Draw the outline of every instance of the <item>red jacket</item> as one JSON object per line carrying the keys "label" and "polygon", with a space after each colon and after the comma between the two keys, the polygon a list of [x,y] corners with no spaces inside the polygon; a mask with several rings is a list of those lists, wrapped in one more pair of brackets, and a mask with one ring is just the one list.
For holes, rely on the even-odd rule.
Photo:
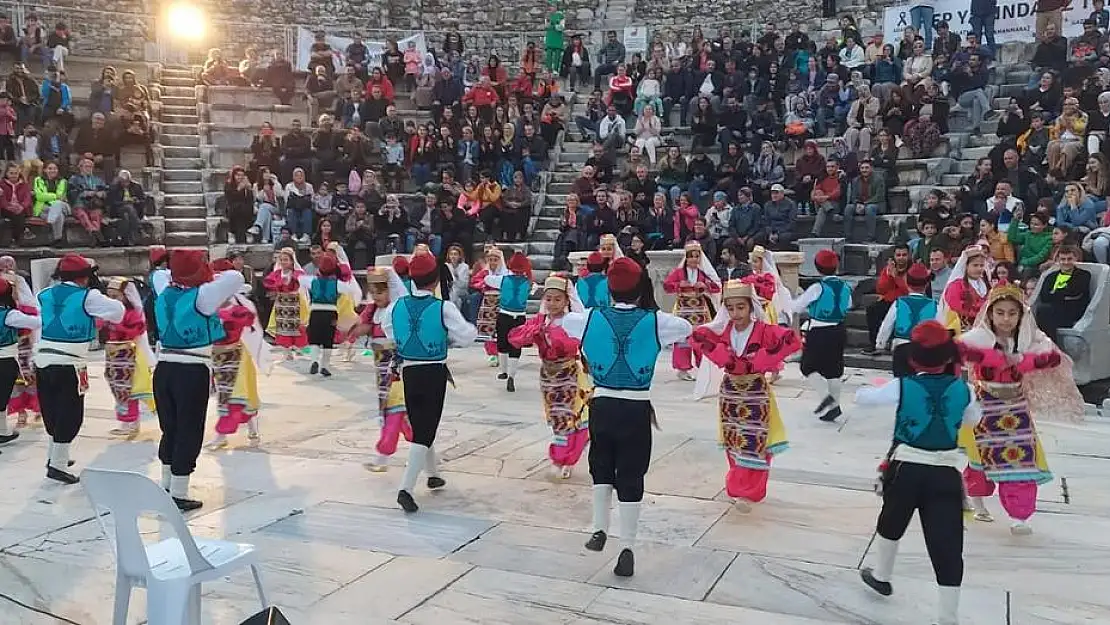
{"label": "red jacket", "polygon": [[[0,182],[0,212],[11,214],[29,214],[32,204],[32,197],[30,185],[23,179],[13,185],[7,178],[3,178]],[[19,211],[12,208],[12,204],[19,205]]]}
{"label": "red jacket", "polygon": [[839,176],[830,176],[826,175],[816,182],[814,188],[814,192],[819,190],[825,193],[829,202],[835,204],[840,201],[842,189]]}
{"label": "red jacket", "polygon": [[376,82],[372,78],[367,80],[365,87],[365,95],[368,100],[371,95],[373,86],[377,85],[381,87],[383,98],[392,103],[395,97],[395,92],[393,84],[388,77],[383,76],[381,80]]}
{"label": "red jacket", "polygon": [[904,274],[900,276],[892,275],[885,267],[880,274],[875,289],[876,293],[881,296],[882,300],[888,303],[892,303],[899,297],[909,294],[909,288]]}
{"label": "red jacket", "polygon": [[479,107],[484,106],[494,106],[499,102],[499,97],[496,91],[491,87],[484,87],[480,84],[474,86],[463,96],[463,104],[472,104]]}

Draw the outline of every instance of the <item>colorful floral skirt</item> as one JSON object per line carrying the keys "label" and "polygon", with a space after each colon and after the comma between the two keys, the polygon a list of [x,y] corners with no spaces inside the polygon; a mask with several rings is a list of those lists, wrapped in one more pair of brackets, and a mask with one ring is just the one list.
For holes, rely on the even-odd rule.
{"label": "colorful floral skirt", "polygon": [[589,440],[588,413],[589,382],[579,360],[575,357],[552,361],[542,360],[540,370],[540,389],[545,411],[545,418],[552,431],[552,441],[549,447],[549,457],[558,466],[571,466],[576,464]]}
{"label": "colorful floral skirt", "polygon": [[396,379],[392,364],[396,354],[395,350],[390,348],[381,348],[375,344],[374,352],[379,406],[379,416],[384,418],[392,414],[400,414],[407,417],[405,402],[404,386],[400,379]]}
{"label": "colorful floral skirt", "polygon": [[725,375],[722,379],[718,397],[719,411],[719,440],[731,462],[740,467],[765,470],[770,469],[770,456],[783,452],[788,446],[782,421],[768,383],[763,375]]}
{"label": "colorful floral skirt", "polygon": [[1031,481],[1041,485],[1053,479],[1024,394],[1016,384],[1011,388],[988,389],[982,384],[978,384],[976,390],[982,410],[982,417],[977,425],[972,428],[964,427],[961,431],[961,443],[968,456],[970,468],[983,472],[992,482],[1014,482]]}
{"label": "colorful floral skirt", "polygon": [[305,332],[306,315],[303,299],[299,292],[277,292],[275,296],[271,323],[267,329],[275,338],[276,343],[283,347],[302,347],[307,345],[307,336]]}
{"label": "colorful floral skirt", "polygon": [[673,314],[691,323],[694,327],[707,323],[713,319],[707,296],[702,293],[691,290],[682,290],[677,294]]}
{"label": "colorful floral skirt", "polygon": [[491,342],[496,340],[496,323],[500,297],[498,291],[490,291],[483,294],[478,313],[476,326],[478,331],[478,339],[481,341]]}
{"label": "colorful floral skirt", "polygon": [[134,341],[105,342],[105,378],[115,400],[117,416],[126,416],[129,410],[128,403],[134,401],[153,402],[152,376],[149,365]]}
{"label": "colorful floral skirt", "polygon": [[35,413],[40,411],[37,392],[37,377],[33,362],[34,340],[33,334],[29,331],[19,332],[17,354],[17,362],[19,370],[19,377],[16,381],[6,410],[10,414],[16,414],[24,411]]}

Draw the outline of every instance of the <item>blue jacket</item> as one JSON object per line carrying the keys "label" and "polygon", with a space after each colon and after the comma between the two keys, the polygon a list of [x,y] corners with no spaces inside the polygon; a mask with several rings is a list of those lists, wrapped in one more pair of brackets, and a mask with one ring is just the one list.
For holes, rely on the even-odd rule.
{"label": "blue jacket", "polygon": [[[67,111],[71,109],[71,93],[68,85],[60,82],[57,86],[60,92],[61,100],[61,108]],[[52,83],[48,79],[42,83],[40,90],[41,104],[45,107],[49,97]]]}
{"label": "blue jacket", "polygon": [[1056,211],[1056,226],[1063,225],[1073,229],[1083,227],[1092,230],[1098,227],[1097,220],[1097,211],[1092,199],[1088,197],[1077,208],[1073,209],[1064,200],[1059,204]]}

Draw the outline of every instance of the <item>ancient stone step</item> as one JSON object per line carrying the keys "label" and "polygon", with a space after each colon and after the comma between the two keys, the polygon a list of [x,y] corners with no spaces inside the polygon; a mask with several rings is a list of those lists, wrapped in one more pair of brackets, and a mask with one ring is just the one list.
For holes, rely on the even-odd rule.
{"label": "ancient stone step", "polygon": [[200,159],[200,151],[198,146],[177,146],[167,145],[163,147],[164,155],[167,159],[174,158],[181,158]]}
{"label": "ancient stone step", "polygon": [[172,194],[168,193],[164,195],[164,202],[166,206],[205,206],[204,193]]}
{"label": "ancient stone step", "polygon": [[194,218],[182,218],[177,217],[173,218],[167,218],[165,222],[167,235],[172,233],[177,234],[202,233],[206,233],[206,220],[204,217]]}
{"label": "ancient stone step", "polygon": [[167,170],[200,170],[203,166],[203,162],[199,155],[199,149],[192,153],[178,156],[166,152],[163,164]]}
{"label": "ancient stone step", "polygon": [[184,147],[199,147],[200,143],[200,138],[198,134],[174,134],[164,133],[159,136],[159,141],[163,146]]}
{"label": "ancient stone step", "polygon": [[162,127],[162,132],[167,134],[180,135],[198,135],[198,129],[197,124],[163,122]]}
{"label": "ancient stone step", "polygon": [[164,124],[168,125],[172,124],[185,126],[186,125],[195,127],[199,122],[199,116],[197,116],[195,108],[192,108],[190,114],[167,114],[164,108],[161,118]]}
{"label": "ancient stone step", "polygon": [[163,180],[169,182],[192,182],[201,183],[203,174],[202,170],[198,168],[189,168],[187,169],[163,169]]}
{"label": "ancient stone step", "polygon": [[195,102],[193,104],[187,105],[164,105],[162,109],[163,116],[188,116],[197,117],[197,110]]}
{"label": "ancient stone step", "polygon": [[205,206],[193,206],[166,206],[162,209],[162,213],[168,220],[172,218],[190,219],[190,218],[204,220],[207,210]]}
{"label": "ancient stone step", "polygon": [[207,232],[176,232],[166,234],[166,245],[169,247],[192,246],[207,246],[210,242]]}
{"label": "ancient stone step", "polygon": [[160,99],[164,106],[169,107],[182,107],[191,106],[195,107],[196,103],[195,95],[190,95],[186,96],[164,96]]}
{"label": "ancient stone step", "polygon": [[186,181],[177,181],[163,180],[162,187],[164,192],[170,194],[203,194],[203,185],[200,180]]}
{"label": "ancient stone step", "polygon": [[191,84],[183,85],[166,85],[164,84],[162,88],[163,93],[162,97],[163,101],[166,97],[183,98],[187,98],[195,100],[195,86]]}

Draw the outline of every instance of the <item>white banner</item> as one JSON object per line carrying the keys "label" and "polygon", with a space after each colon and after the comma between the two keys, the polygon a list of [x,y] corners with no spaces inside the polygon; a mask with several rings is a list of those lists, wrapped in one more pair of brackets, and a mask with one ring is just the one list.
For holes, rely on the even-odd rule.
{"label": "white banner", "polygon": [[[997,17],[994,25],[996,43],[1021,42],[1032,42],[1035,38],[1034,32],[1036,19],[1033,10],[1036,0],[999,0]],[[963,37],[971,31],[969,3],[965,0],[936,0],[933,22],[946,21],[952,31]],[[886,8],[884,12],[883,42],[895,44],[896,49],[905,27],[913,25],[909,10],[915,5],[911,2]],[[1091,14],[1090,0],[1075,0],[1069,9],[1063,12],[1064,21],[1063,36],[1071,38],[1082,33],[1082,22]],[[986,44],[985,39],[979,43]]]}
{"label": "white banner", "polygon": [[623,41],[627,54],[630,55],[634,53],[646,53],[648,46],[648,35],[646,25],[625,27]]}
{"label": "white banner", "polygon": [[[307,70],[311,54],[311,47],[315,41],[314,32],[304,27],[297,27],[297,40],[295,69],[303,71]],[[353,43],[353,39],[329,34],[325,39],[333,51],[333,62],[337,71],[346,65],[345,51],[349,45]],[[381,66],[381,58],[387,46],[385,42],[363,41],[368,50],[368,66],[372,68]],[[422,57],[427,53],[426,39],[423,33],[419,33],[398,41],[398,46],[402,54],[407,49],[409,42],[414,42]]]}

